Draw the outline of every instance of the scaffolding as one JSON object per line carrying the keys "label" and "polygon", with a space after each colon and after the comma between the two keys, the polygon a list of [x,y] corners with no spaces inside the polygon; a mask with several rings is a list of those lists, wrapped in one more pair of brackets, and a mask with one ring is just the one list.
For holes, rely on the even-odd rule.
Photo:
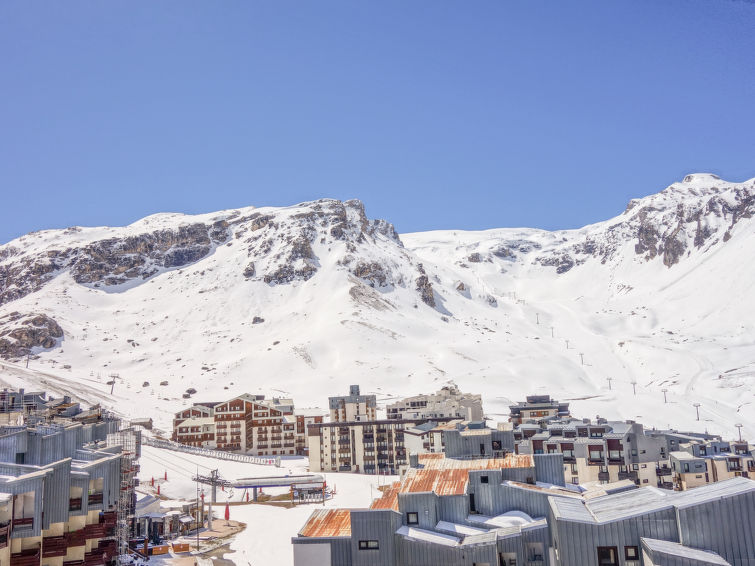
{"label": "scaffolding", "polygon": [[121,446],[120,475],[120,488],[116,511],[117,522],[115,532],[117,547],[118,565],[131,563],[123,559],[128,555],[131,526],[135,511],[135,488],[137,481],[136,476],[139,470],[138,460],[141,454],[141,431],[134,427],[130,427],[107,436],[107,446]]}

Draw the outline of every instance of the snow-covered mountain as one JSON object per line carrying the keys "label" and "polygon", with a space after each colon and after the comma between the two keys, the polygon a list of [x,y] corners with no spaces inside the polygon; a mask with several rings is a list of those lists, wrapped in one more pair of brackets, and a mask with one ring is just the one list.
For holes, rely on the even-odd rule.
{"label": "snow-covered mountain", "polygon": [[[0,355],[5,359],[0,376],[7,384],[72,392],[85,400],[100,401],[128,415],[153,414],[163,426],[188,401],[181,397],[188,388],[198,390],[192,399],[218,400],[243,391],[293,395],[298,406],[326,406],[327,396],[346,391],[351,382],[383,399],[433,390],[452,380],[464,390],[482,393],[488,416],[502,419],[508,403],[536,392],[571,400],[576,415],[634,418],[651,425],[704,428],[734,436],[736,421],[746,425],[742,433],[755,434],[755,302],[751,289],[755,280],[755,179],[733,184],[706,174],[694,174],[654,195],[631,201],[625,211],[613,219],[576,230],[497,229],[480,232],[444,231],[398,235],[388,221],[368,220],[360,201],[323,200],[282,208],[248,208],[195,216],[159,213],[122,228],[73,228],[35,232],[0,247]],[[701,423],[695,423],[694,402],[701,402]]]}

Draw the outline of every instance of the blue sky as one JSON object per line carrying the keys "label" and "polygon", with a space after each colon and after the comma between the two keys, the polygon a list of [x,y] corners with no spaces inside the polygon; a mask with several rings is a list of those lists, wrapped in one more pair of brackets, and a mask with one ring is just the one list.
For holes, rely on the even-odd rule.
{"label": "blue sky", "polygon": [[755,3],[733,0],[526,2],[483,1],[197,2],[187,0],[152,2],[45,2],[5,0],[0,4],[0,243],[32,230],[73,225],[121,225],[160,211],[201,212],[251,205],[284,205],[323,197],[363,199],[369,216],[389,218],[400,231],[528,226],[553,229],[576,227],[619,214],[631,198],[656,192],[689,172],[710,171],[737,182],[755,175]]}

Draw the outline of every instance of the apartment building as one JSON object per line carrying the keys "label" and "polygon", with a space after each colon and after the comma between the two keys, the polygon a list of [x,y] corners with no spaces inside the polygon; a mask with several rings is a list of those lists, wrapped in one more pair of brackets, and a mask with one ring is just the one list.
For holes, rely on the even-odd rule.
{"label": "apartment building", "polygon": [[351,385],[349,389],[349,395],[329,397],[329,412],[330,422],[345,422],[374,421],[377,417],[377,404],[375,395],[361,395],[359,385]]}
{"label": "apartment building", "polygon": [[700,440],[678,444],[679,450],[670,452],[670,462],[673,474],[673,489],[684,490],[737,477],[755,477],[755,447],[751,446],[746,442],[726,442],[716,439]]}
{"label": "apartment building", "polygon": [[26,413],[25,425],[0,427],[0,564],[16,566],[102,566],[115,564],[116,557],[126,549],[134,510],[134,486],[140,452],[140,434],[133,430],[120,430],[120,420],[103,414],[95,420],[88,416],[87,423],[76,422],[72,419],[59,417],[46,409],[36,409]]}
{"label": "apartment building", "polygon": [[400,566],[440,564],[447,566],[662,566],[676,565],[693,566],[748,566],[755,561],[755,531],[747,526],[755,523],[755,482],[740,477],[686,492],[664,492],[651,487],[640,488],[628,481],[597,486],[586,492],[578,492],[563,481],[562,454],[509,455],[504,458],[454,460],[431,454],[420,456],[416,468],[411,468],[401,481],[387,487],[368,509],[320,509],[315,511],[292,540],[295,566]]}
{"label": "apartment building", "polygon": [[351,472],[371,474],[396,474],[401,467],[408,464],[407,450],[405,444],[405,429],[417,426],[425,421],[408,420],[402,421],[388,419],[376,421],[331,422],[314,424],[308,427],[310,471],[315,472]]}
{"label": "apartment building", "polygon": [[525,401],[510,406],[510,411],[509,422],[517,425],[529,421],[537,423],[556,418],[567,418],[570,416],[569,409],[569,403],[562,403],[553,399],[548,395],[534,395],[532,396],[527,396]]}
{"label": "apartment building", "polygon": [[427,395],[419,395],[407,398],[388,405],[386,410],[388,419],[404,420],[409,419],[422,419],[455,418],[470,421],[480,421],[484,418],[481,395],[463,393],[454,385],[449,385],[441,388],[438,392]]}
{"label": "apartment building", "polygon": [[223,402],[201,402],[180,411],[174,416],[172,440],[183,444],[228,451],[239,451],[254,455],[305,455],[307,451],[306,426],[311,423],[322,422],[322,416],[314,415],[295,415],[293,400],[278,398],[266,399],[261,395],[244,394]]}
{"label": "apartment building", "polygon": [[546,453],[563,453],[565,477],[571,484],[609,483],[629,479],[637,484],[671,488],[671,470],[666,451],[667,439],[662,436],[647,436],[642,425],[633,421],[623,421],[560,419],[539,425],[526,423],[518,426],[513,432],[516,452],[537,454]]}

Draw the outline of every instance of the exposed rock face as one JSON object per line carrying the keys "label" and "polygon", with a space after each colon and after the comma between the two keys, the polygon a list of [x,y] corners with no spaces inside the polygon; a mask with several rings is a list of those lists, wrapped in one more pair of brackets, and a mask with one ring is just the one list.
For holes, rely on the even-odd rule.
{"label": "exposed rock face", "polygon": [[55,320],[43,314],[32,313],[24,314],[14,312],[0,318],[0,357],[5,359],[20,358],[30,353],[33,348],[49,349],[55,347],[59,338],[64,336],[62,329]]}
{"label": "exposed rock face", "polygon": [[[197,222],[141,233],[129,230],[125,237],[112,237],[87,241],[79,228],[57,232],[66,236],[51,241],[61,242],[61,247],[49,246],[41,252],[28,251],[18,246],[0,246],[0,305],[18,299],[36,291],[59,274],[68,271],[76,283],[88,286],[106,288],[135,281],[141,282],[167,269],[183,267],[204,259],[220,244],[234,245],[233,239],[245,245],[249,260],[243,270],[243,275],[247,280],[276,285],[308,280],[317,273],[320,263],[317,254],[334,246],[341,254],[345,244],[346,256],[339,261],[374,287],[394,284],[389,267],[368,261],[355,264],[358,247],[371,245],[381,238],[404,248],[393,226],[384,220],[368,220],[361,201],[353,200],[343,202],[325,199],[269,213],[231,211],[219,214],[219,219],[207,223]],[[159,218],[143,224],[164,221]]]}
{"label": "exposed rock face", "polygon": [[[751,218],[755,211],[755,187],[732,186],[711,175],[688,175],[683,183],[678,183],[655,195],[630,201],[621,221],[606,227],[601,233],[593,234],[590,240],[578,243],[568,243],[538,257],[537,263],[556,267],[558,273],[563,273],[591,257],[599,259],[603,263],[615,256],[627,241],[635,241],[634,250],[645,262],[660,258],[664,265],[670,268],[677,264],[694,248],[704,254],[716,242],[726,243],[732,236],[732,229],[741,218]],[[499,257],[508,258],[510,253],[504,248],[493,253]]]}
{"label": "exposed rock face", "polygon": [[422,264],[418,264],[418,269],[420,276],[415,281],[416,285],[416,289],[419,293],[422,301],[429,306],[435,308],[436,305],[432,285],[426,273]]}
{"label": "exposed rock face", "polygon": [[220,221],[210,225],[198,223],[181,226],[173,230],[160,230],[123,238],[112,238],[96,241],[80,247],[47,250],[43,253],[24,255],[12,247],[2,250],[0,269],[0,305],[20,298],[39,289],[59,272],[68,269],[76,283],[98,287],[122,284],[134,279],[145,280],[163,269],[180,267],[197,261],[209,254],[214,244],[220,244],[228,238],[228,222]]}
{"label": "exposed rock face", "polygon": [[353,275],[365,281],[372,287],[382,287],[387,286],[388,278],[384,269],[383,266],[376,262],[367,262],[359,261],[352,271]]}
{"label": "exposed rock face", "polygon": [[481,254],[479,252],[475,252],[471,254],[470,254],[467,259],[470,263],[480,263],[482,260]]}

